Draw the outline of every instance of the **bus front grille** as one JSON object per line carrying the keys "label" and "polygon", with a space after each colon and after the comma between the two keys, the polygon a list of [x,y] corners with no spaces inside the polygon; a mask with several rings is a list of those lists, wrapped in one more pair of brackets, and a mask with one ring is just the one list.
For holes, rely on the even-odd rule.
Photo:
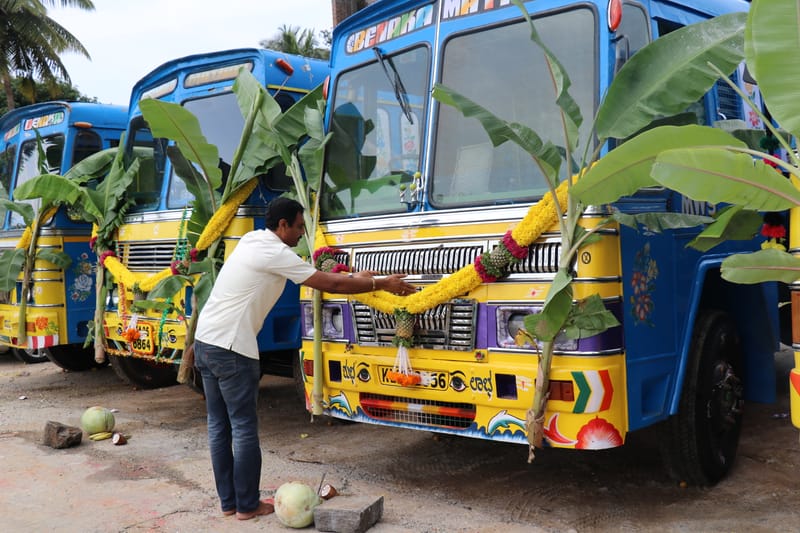
{"label": "bus front grille", "polygon": [[[162,270],[170,266],[175,257],[175,252],[178,241],[174,239],[169,240],[135,241],[125,241],[117,243],[117,255],[122,263],[132,272],[153,272]],[[184,239],[183,246],[188,246],[188,244]]]}
{"label": "bus front grille", "polygon": [[439,427],[444,428],[466,429],[472,425],[475,419],[476,409],[475,404],[447,402],[364,393],[360,395],[360,404],[367,416],[378,420]]}
{"label": "bus front grille", "polygon": [[[475,325],[477,303],[471,300],[454,300],[416,315],[414,330],[414,345],[426,348],[466,351],[473,350],[475,345]],[[391,345],[396,329],[396,318],[392,315],[381,312],[360,303],[353,303],[354,324],[358,345]]]}

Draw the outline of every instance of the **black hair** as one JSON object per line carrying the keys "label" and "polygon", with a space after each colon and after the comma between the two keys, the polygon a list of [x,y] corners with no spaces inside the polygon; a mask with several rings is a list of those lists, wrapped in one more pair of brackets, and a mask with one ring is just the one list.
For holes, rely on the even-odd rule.
{"label": "black hair", "polygon": [[304,210],[303,206],[297,201],[284,197],[277,197],[268,203],[265,218],[265,224],[268,229],[273,231],[277,229],[281,219],[285,219],[290,226],[295,222],[298,213],[302,214]]}

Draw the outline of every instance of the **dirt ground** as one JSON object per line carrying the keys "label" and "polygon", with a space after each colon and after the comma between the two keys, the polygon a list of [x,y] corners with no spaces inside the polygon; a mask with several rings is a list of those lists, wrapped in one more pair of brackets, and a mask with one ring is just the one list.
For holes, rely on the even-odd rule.
{"label": "dirt ground", "polygon": [[[283,482],[296,480],[317,487],[322,477],[343,495],[384,495],[384,515],[372,532],[501,532],[572,531],[757,532],[800,531],[800,446],[797,433],[788,419],[788,394],[785,382],[791,359],[789,352],[779,353],[778,402],[768,405],[748,404],[739,455],[731,475],[713,488],[681,487],[664,476],[652,433],[631,434],[625,447],[592,453],[550,449],[539,451],[533,464],[528,464],[526,447],[357,424],[344,424],[321,417],[312,422],[295,395],[293,383],[284,378],[263,377],[261,387],[262,496],[267,497]],[[11,532],[212,531],[287,531],[273,515],[245,522],[221,516],[213,487],[206,441],[203,398],[183,385],[157,390],[136,390],[122,383],[110,368],[80,373],[65,372],[51,363],[24,365],[7,355],[0,356],[0,529]],[[72,449],[54,450],[40,444],[46,421],[53,420],[76,426],[84,409],[95,404],[116,409],[117,429],[132,436],[126,447],[86,440]]]}

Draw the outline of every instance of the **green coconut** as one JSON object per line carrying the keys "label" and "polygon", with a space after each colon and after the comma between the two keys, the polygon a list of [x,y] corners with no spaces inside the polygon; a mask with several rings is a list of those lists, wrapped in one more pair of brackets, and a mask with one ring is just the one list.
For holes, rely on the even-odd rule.
{"label": "green coconut", "polygon": [[109,409],[98,406],[93,406],[85,410],[81,418],[81,426],[83,430],[90,435],[102,432],[109,432],[113,430],[115,425],[115,419],[113,414]]}
{"label": "green coconut", "polygon": [[293,528],[304,528],[312,524],[314,519],[314,510],[322,501],[316,492],[310,486],[297,482],[289,482],[281,485],[275,493],[274,502],[275,513],[280,522],[284,525]]}

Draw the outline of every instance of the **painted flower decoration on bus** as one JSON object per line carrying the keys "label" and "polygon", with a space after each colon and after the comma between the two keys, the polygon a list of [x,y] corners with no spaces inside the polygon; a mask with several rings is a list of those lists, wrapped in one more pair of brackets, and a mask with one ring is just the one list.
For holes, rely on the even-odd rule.
{"label": "painted flower decoration on bus", "polygon": [[601,418],[595,418],[590,421],[579,430],[577,437],[576,449],[590,449],[595,450],[612,448],[622,446],[623,440],[618,430],[610,423],[606,420]]}
{"label": "painted flower decoration on bus", "polygon": [[93,283],[92,272],[93,266],[89,259],[88,253],[82,253],[72,270],[76,277],[68,289],[72,302],[83,302],[90,298],[92,294],[92,289]]}
{"label": "painted flower decoration on bus", "polygon": [[631,311],[635,325],[644,324],[654,327],[650,319],[655,307],[654,301],[652,295],[656,288],[656,280],[659,274],[657,263],[650,255],[650,244],[648,243],[636,254],[630,283],[633,294],[630,298],[630,302],[632,307]]}

